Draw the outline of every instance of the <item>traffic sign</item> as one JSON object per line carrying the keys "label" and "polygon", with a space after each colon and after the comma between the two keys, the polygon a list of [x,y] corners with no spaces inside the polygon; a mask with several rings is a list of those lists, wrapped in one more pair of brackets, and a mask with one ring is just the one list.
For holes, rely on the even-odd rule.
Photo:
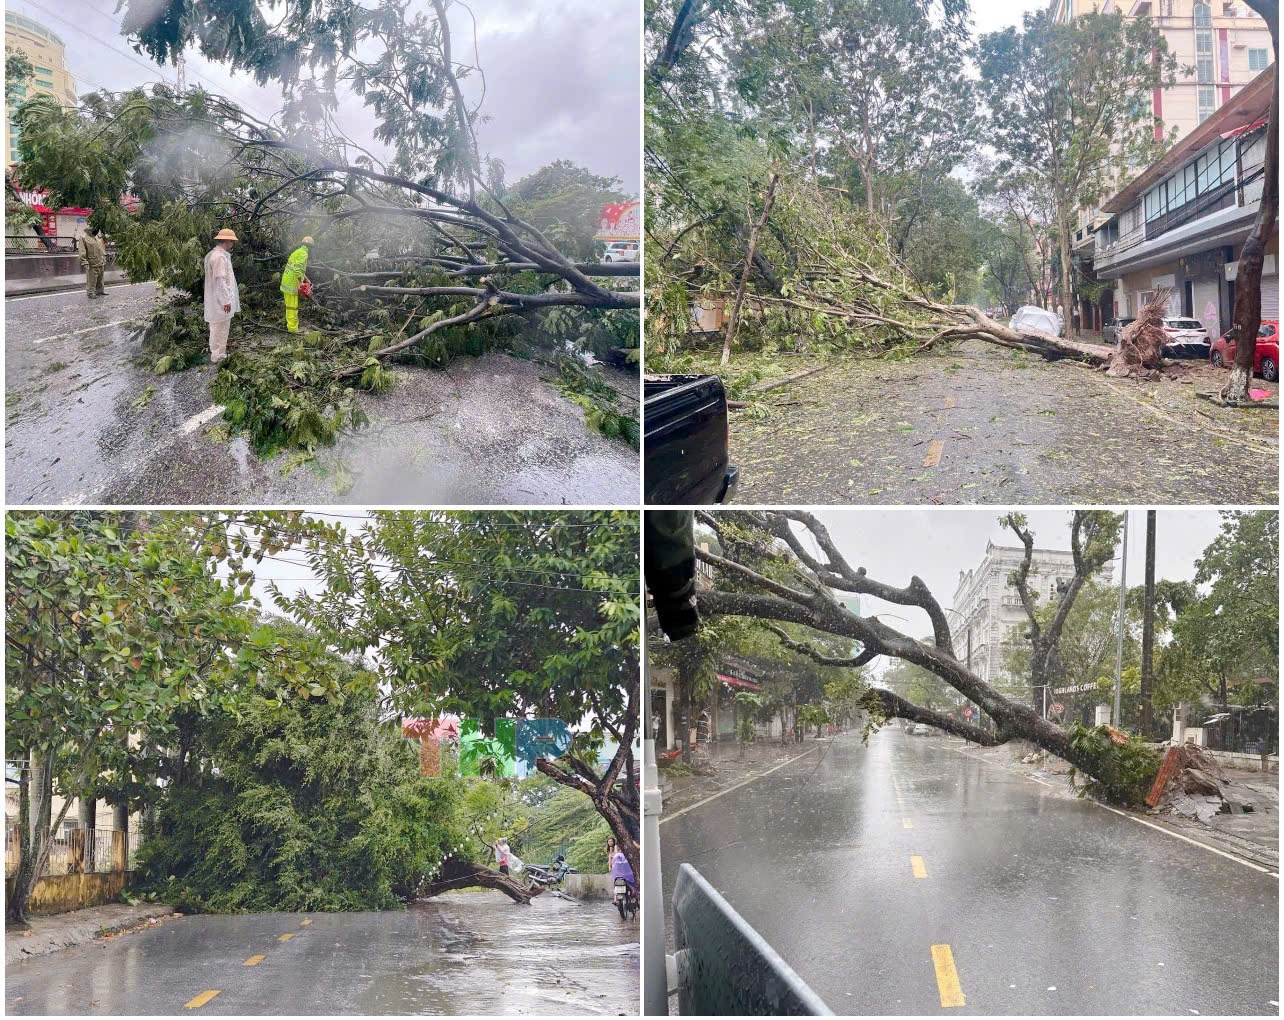
{"label": "traffic sign", "polygon": [[1060,702],[1054,702],[1051,707],[1051,713],[1059,715],[1064,712],[1064,705]]}
{"label": "traffic sign", "polygon": [[974,713],[971,706],[964,707],[963,713],[964,717],[969,720],[972,719]]}

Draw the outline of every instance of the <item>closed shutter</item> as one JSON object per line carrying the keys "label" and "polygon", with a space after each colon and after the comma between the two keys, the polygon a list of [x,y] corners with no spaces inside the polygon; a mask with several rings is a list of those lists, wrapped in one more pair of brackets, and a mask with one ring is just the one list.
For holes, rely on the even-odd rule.
{"label": "closed shutter", "polygon": [[1262,279],[1261,294],[1261,319],[1279,320],[1279,275],[1264,275]]}

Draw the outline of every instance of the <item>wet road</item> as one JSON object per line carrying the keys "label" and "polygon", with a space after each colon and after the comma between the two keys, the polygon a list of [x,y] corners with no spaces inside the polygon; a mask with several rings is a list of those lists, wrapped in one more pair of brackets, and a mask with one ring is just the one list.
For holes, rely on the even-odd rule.
{"label": "wet road", "polygon": [[543,896],[528,907],[514,905],[500,893],[470,892],[447,895],[401,912],[342,914],[275,914],[184,917],[142,932],[84,946],[9,967],[6,974],[7,1014],[217,1014],[221,1015],[450,1014],[638,1014],[639,924],[622,922],[609,901],[572,902]]}
{"label": "wet road", "polygon": [[[744,504],[923,503],[942,504],[1020,503],[1276,504],[1279,479],[1279,410],[1218,408],[1194,394],[1225,385],[1225,372],[1191,360],[1175,363],[1174,378],[1151,383],[1117,380],[1069,361],[1054,363],[972,342],[946,354],[896,361],[838,360],[829,369],[767,394],[766,408],[732,413],[731,454],[741,470],[737,502]],[[1278,386],[1255,378],[1252,384],[1277,394]]]}
{"label": "wet road", "polygon": [[536,364],[497,354],[456,359],[446,372],[398,369],[398,385],[385,396],[362,398],[371,425],[341,437],[334,447],[318,450],[314,460],[292,468],[289,452],[264,462],[252,452],[243,436],[228,440],[210,396],[211,374],[203,367],[158,377],[135,364],[141,344],[130,339],[128,330],[158,302],[154,284],[109,287],[107,298],[90,302],[78,291],[6,301],[6,498],[11,505],[367,502],[380,505],[435,503],[518,504],[535,503],[632,504],[638,497],[638,454],[625,443],[588,431],[580,409],[541,378],[550,371]]}
{"label": "wet road", "polygon": [[[888,726],[863,746],[849,733],[771,774],[660,824],[667,914],[679,863],[691,862],[838,1014],[1278,1014],[1278,878],[952,750],[944,738],[914,737]],[[931,948],[950,945],[965,1004],[944,1008]]]}

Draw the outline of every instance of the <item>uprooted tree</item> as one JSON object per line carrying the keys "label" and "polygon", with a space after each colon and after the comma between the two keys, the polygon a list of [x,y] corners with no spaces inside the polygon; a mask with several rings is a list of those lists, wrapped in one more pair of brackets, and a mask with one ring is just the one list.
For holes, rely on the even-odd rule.
{"label": "uprooted tree", "polygon": [[[1000,693],[957,657],[946,612],[921,579],[915,576],[903,588],[869,577],[864,568],[852,567],[823,524],[807,511],[791,510],[701,512],[699,519],[717,532],[724,556],[699,549],[695,554],[715,569],[715,586],[696,592],[701,614],[714,618],[732,616],[799,625],[813,631],[860,641],[861,651],[849,656],[833,656],[774,627],[780,642],[826,666],[860,667],[883,655],[922,667],[979,707],[984,717],[975,724],[923,706],[893,691],[870,686],[860,703],[876,719],[904,717],[992,747],[1021,737],[1061,757],[1086,777],[1086,787],[1103,798],[1128,803],[1142,799],[1158,768],[1158,756],[1144,745],[1094,728],[1062,727],[1044,718],[1034,706]],[[1031,646],[1030,681],[1034,688],[1055,680],[1059,639],[1082,586],[1114,555],[1122,518],[1108,511],[1073,511],[1070,536],[1074,570],[1073,578],[1057,591],[1050,620],[1040,609],[1032,581],[1033,537],[1022,514],[1008,513],[1001,522],[1018,536],[1026,550],[1022,563],[1009,579],[1019,594],[1028,622],[1025,638]],[[924,611],[933,636],[921,642],[872,616],[857,616],[839,602],[835,592],[849,592]]]}
{"label": "uprooted tree", "polygon": [[534,717],[561,719],[572,729],[573,743],[563,756],[537,760],[538,772],[587,798],[609,827],[637,875],[641,815],[633,749],[640,714],[638,682],[639,608],[637,566],[638,521],[636,513],[613,511],[483,512],[377,511],[361,534],[309,549],[308,561],[327,584],[327,592],[276,597],[284,610],[347,652],[373,656],[394,709],[416,715],[462,714],[493,734],[496,719]]}
{"label": "uprooted tree", "polygon": [[[368,8],[346,0],[325,5],[285,0],[282,22],[271,25],[254,5],[204,5],[195,11],[175,2],[126,4],[125,33],[160,64],[196,44],[205,56],[283,87],[285,107],[270,120],[202,89],[180,93],[168,86],[87,95],[78,110],[63,110],[46,97],[35,97],[19,110],[23,185],[47,188],[55,200],[95,207],[94,220],[117,242],[119,262],[135,280],[152,279],[183,294],[156,311],[143,335],[157,372],[179,369],[203,358],[206,332],[200,311],[203,278],[200,260],[219,227],[232,227],[241,239],[232,256],[243,295],[228,360],[213,385],[233,427],[247,429],[260,450],[329,442],[340,428],[364,422],[354,397],[358,389],[380,392],[392,385],[391,363],[443,366],[454,354],[533,346],[625,349],[637,346],[639,293],[613,278],[636,276],[638,265],[585,263],[583,237],[529,187],[504,188],[502,161],[480,153],[475,129],[482,112],[464,96],[461,79],[481,69],[453,54],[446,0],[435,0],[428,14],[388,0]],[[292,336],[280,329],[278,280],[286,255],[306,233],[316,238],[308,273],[318,287],[304,308],[305,332]],[[592,395],[589,419],[603,431],[636,442],[636,418],[603,387],[587,386],[581,365],[558,361],[565,385]],[[385,163],[343,134],[333,120],[341,87],[359,94],[372,115],[374,137],[392,151]],[[619,200],[614,181],[582,172],[573,185],[584,202]],[[126,213],[117,200],[127,192],[141,200],[138,212]]]}
{"label": "uprooted tree", "polygon": [[[1104,365],[1110,351],[1028,329],[1005,326],[958,299],[957,265],[930,274],[902,241],[916,220],[926,218],[925,195],[947,203],[957,197],[945,183],[974,147],[976,102],[957,108],[975,86],[957,79],[960,58],[941,60],[939,54],[968,52],[966,0],[917,0],[875,5],[845,0],[792,0],[786,5],[671,2],[656,4],[648,22],[651,57],[647,88],[648,345],[660,364],[690,351],[691,306],[727,302],[747,283],[737,335],[744,336],[749,317],[762,345],[828,346],[858,353],[916,352],[967,339]],[[1081,157],[1054,197],[1032,168],[1041,163],[1033,140],[1041,128],[1032,115],[990,104],[1008,141],[1027,143],[1023,161],[1008,157],[1003,172],[1021,177],[1064,222],[1082,196],[1101,193],[1112,172],[1142,153],[1142,136],[1153,127],[1132,97],[1169,80],[1173,62],[1147,20],[1125,24],[1119,16],[1093,15],[1066,27],[1038,21],[1041,81],[1057,85],[1048,111],[1057,144]],[[993,99],[1003,93],[996,56],[989,86]],[[941,247],[930,236],[911,247],[931,252]],[[791,61],[788,81],[779,76],[784,59]],[[1084,97],[1062,100],[1077,88]]]}

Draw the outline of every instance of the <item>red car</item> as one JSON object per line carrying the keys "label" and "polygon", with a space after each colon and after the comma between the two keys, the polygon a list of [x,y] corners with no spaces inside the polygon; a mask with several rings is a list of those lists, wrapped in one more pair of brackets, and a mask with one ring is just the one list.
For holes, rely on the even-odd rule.
{"label": "red car", "polygon": [[[1279,325],[1277,320],[1263,320],[1259,330],[1254,359],[1254,373],[1259,374],[1268,381],[1273,382],[1278,381],[1279,353]],[[1236,342],[1233,336],[1234,326],[1213,343],[1210,354],[1211,363],[1217,367],[1228,366],[1235,361]]]}

